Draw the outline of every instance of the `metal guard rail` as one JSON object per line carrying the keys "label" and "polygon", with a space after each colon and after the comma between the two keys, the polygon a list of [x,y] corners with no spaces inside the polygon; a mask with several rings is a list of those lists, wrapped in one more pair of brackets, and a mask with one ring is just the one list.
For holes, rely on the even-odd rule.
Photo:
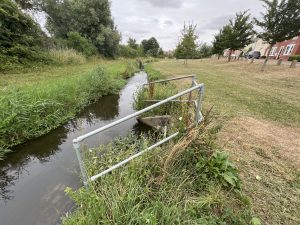
{"label": "metal guard rail", "polygon": [[157,107],[174,100],[186,94],[190,93],[195,90],[198,90],[198,96],[197,100],[191,101],[194,102],[196,111],[195,116],[195,122],[198,123],[202,121],[203,117],[201,111],[203,95],[204,95],[204,84],[198,84],[195,80],[195,75],[190,75],[188,76],[178,77],[165,80],[155,81],[155,83],[158,83],[187,78],[192,78],[192,87],[177,94],[160,101],[154,104],[136,112],[131,114],[111,123],[100,128],[78,137],[73,140],[73,146],[76,152],[77,158],[78,159],[82,177],[85,187],[89,181],[93,181],[125,164],[134,159],[140,156],[146,152],[155,148],[175,137],[180,133],[178,132],[173,134],[158,142],[151,146],[124,160],[105,170],[98,174],[88,178],[86,170],[80,152],[81,142],[87,138],[97,134],[128,120],[138,116]]}

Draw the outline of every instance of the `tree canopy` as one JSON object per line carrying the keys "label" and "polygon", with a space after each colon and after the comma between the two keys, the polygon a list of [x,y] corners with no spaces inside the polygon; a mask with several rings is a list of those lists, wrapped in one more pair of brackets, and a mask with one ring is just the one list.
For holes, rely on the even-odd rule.
{"label": "tree canopy", "polygon": [[37,3],[39,8],[47,14],[47,22],[46,26],[48,31],[55,37],[64,39],[68,38],[69,32],[78,32],[81,36],[90,40],[93,45],[97,48],[99,53],[107,57],[115,57],[118,51],[119,42],[121,37],[115,26],[111,16],[110,8],[110,4],[108,0],[66,0],[62,1],[58,0],[44,0]]}
{"label": "tree canopy", "polygon": [[141,45],[143,49],[144,54],[147,55],[155,57],[157,57],[159,52],[160,47],[158,42],[155,37],[151,37],[150,39],[146,40],[146,39],[141,42]]}
{"label": "tree canopy", "polygon": [[184,24],[184,27],[182,31],[181,32],[181,39],[177,46],[175,50],[175,57],[178,58],[186,59],[191,59],[195,58],[197,51],[197,44],[196,42],[198,38],[198,36],[196,33],[196,25],[192,24],[187,24],[189,25]]}
{"label": "tree canopy", "polygon": [[262,71],[264,70],[268,60],[271,49],[275,43],[290,39],[300,34],[300,0],[270,0],[272,1],[266,0],[261,0],[264,4],[265,9],[266,9],[265,13],[262,13],[262,20],[255,19],[256,24],[261,27],[262,31],[257,35],[265,41],[270,44],[269,51],[264,63],[262,67]]}
{"label": "tree canopy", "polygon": [[0,57],[2,62],[7,62],[9,61],[17,63],[25,63],[26,60],[39,60],[43,58],[40,51],[43,46],[45,37],[38,24],[29,16],[21,11],[15,3],[10,0],[1,0],[0,5]]}

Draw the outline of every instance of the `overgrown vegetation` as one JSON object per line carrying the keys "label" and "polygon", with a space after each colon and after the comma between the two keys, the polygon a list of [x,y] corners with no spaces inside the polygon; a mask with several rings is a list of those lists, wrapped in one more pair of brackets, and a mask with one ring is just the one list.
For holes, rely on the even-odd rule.
{"label": "overgrown vegetation", "polygon": [[[74,213],[63,220],[63,224],[254,224],[256,220],[260,225],[260,220],[252,215],[249,199],[244,195],[240,185],[239,177],[236,169],[229,159],[227,154],[216,145],[214,140],[220,127],[209,123],[209,115],[203,123],[187,132],[182,130],[180,137],[168,144],[147,153],[141,157],[90,184],[89,188],[82,188],[76,191],[67,188],[67,193],[74,199],[79,207]],[[142,135],[138,138],[134,135],[117,139],[110,144],[89,151],[85,150],[85,163],[89,176],[94,175],[153,143],[159,136]],[[179,119],[176,123],[183,123]]]}
{"label": "overgrown vegetation", "polygon": [[[12,75],[7,75],[0,77],[4,85],[0,92],[0,112],[0,152],[4,152],[7,148],[25,141],[42,135],[57,127],[72,117],[86,106],[100,97],[117,91],[123,86],[125,82],[122,76],[126,71],[126,79],[138,70],[133,62],[117,61],[115,63],[105,64],[87,72],[78,72],[70,75],[68,70],[59,77],[54,75],[47,77],[41,77],[37,74],[25,74],[23,79],[20,83],[12,82],[11,85],[9,79]],[[27,75],[29,82],[23,80]]]}
{"label": "overgrown vegetation", "polygon": [[[245,193],[251,198],[252,208],[257,216],[266,224],[286,224],[297,225],[300,221],[299,208],[300,204],[299,189],[299,166],[300,160],[298,152],[299,146],[300,120],[299,113],[300,109],[299,100],[299,84],[297,80],[300,73],[299,68],[290,69],[285,65],[281,66],[271,65],[267,68],[262,76],[260,64],[235,61],[229,64],[222,60],[212,60],[191,60],[188,66],[182,66],[182,62],[177,62],[173,60],[152,63],[146,66],[146,70],[155,70],[167,77],[177,74],[196,74],[199,82],[205,83],[205,107],[214,106],[214,112],[218,114],[217,119],[222,124],[222,128],[217,136],[218,143],[230,154],[230,159],[234,161],[239,170]],[[180,88],[189,87],[190,83],[181,82],[177,84]]]}
{"label": "overgrown vegetation", "polygon": [[46,53],[42,51],[45,44],[46,37],[41,30],[39,26],[32,18],[21,11],[15,3],[10,0],[2,0],[0,3],[0,30],[1,28],[0,37],[0,72],[6,71],[12,68],[17,69],[21,69],[25,67],[32,66],[33,62],[36,65],[47,64],[51,62],[51,60]]}

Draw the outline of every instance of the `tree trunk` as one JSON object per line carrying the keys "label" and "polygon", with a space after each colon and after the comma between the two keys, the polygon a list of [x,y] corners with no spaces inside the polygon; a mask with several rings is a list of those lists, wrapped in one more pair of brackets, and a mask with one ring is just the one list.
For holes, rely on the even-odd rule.
{"label": "tree trunk", "polygon": [[270,54],[272,49],[274,45],[275,44],[271,45],[270,44],[270,48],[268,52],[265,60],[262,66],[261,71],[263,72],[264,71],[266,66],[269,59]]}
{"label": "tree trunk", "polygon": [[232,50],[229,50],[228,61],[229,63],[231,60],[231,58]]}

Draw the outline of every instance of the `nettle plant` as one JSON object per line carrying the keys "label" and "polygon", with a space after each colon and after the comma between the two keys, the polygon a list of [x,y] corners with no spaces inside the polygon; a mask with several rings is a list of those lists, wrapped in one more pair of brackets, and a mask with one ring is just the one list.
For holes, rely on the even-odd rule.
{"label": "nettle plant", "polygon": [[224,186],[229,187],[236,188],[240,188],[241,183],[238,174],[236,167],[233,164],[229,159],[229,157],[228,153],[224,152],[214,152],[211,157],[207,158],[201,158],[196,165],[197,172],[199,173],[201,177],[205,180],[213,178],[219,180]]}

